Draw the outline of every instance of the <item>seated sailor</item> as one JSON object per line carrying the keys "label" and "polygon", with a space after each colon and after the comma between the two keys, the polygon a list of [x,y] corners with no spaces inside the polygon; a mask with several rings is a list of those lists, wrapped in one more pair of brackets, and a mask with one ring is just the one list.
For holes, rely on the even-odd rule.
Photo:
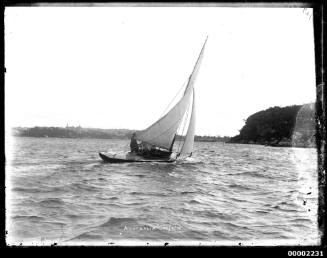
{"label": "seated sailor", "polygon": [[131,152],[138,153],[139,149],[138,143],[137,142],[135,138],[136,135],[135,132],[132,134],[130,145]]}

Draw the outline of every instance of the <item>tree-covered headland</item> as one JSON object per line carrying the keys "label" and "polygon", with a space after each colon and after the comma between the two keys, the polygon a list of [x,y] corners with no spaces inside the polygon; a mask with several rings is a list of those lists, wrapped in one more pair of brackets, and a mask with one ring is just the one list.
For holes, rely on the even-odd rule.
{"label": "tree-covered headland", "polygon": [[299,147],[315,147],[315,114],[314,103],[310,104],[289,106],[285,107],[273,107],[263,111],[258,112],[250,116],[246,119],[245,124],[238,135],[231,138],[229,143],[261,144],[272,146]]}

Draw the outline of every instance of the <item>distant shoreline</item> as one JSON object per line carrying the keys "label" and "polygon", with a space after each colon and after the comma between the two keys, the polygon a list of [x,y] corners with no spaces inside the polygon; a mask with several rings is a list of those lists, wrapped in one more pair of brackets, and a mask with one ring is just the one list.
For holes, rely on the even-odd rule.
{"label": "distant shoreline", "polygon": [[[111,137],[113,138],[108,138],[90,137],[69,137],[61,136],[63,137],[55,136],[48,137],[44,136],[34,136],[16,135],[11,135],[9,136],[15,137],[19,137],[19,138],[23,137],[30,138],[49,138],[66,139],[95,139],[112,140],[130,140],[130,138],[117,138]],[[196,139],[193,141],[198,142],[218,142],[227,143],[227,141],[225,142],[226,141],[214,140]],[[178,139],[175,141],[180,141],[183,139]]]}
{"label": "distant shoreline", "polygon": [[[71,127],[66,127],[35,127],[31,128],[21,127],[16,127],[12,128],[10,135],[17,137],[24,137],[47,138],[55,138],[78,139],[114,139],[129,140],[134,132],[138,130],[120,129],[103,129],[93,128]],[[230,140],[230,137],[210,136],[200,136],[196,135],[193,139],[197,142],[226,142]],[[179,141],[185,138],[177,134],[176,140]]]}
{"label": "distant shoreline", "polygon": [[[290,145],[283,144],[277,145],[279,144],[273,144],[253,143],[246,143],[234,142],[230,142],[207,140],[195,140],[195,142],[218,142],[226,144],[233,144],[252,145],[260,145],[266,147],[271,147],[290,148],[306,148],[316,149],[316,147],[314,146],[298,146],[290,144]],[[45,138],[64,139],[89,139],[108,140],[125,140],[127,141],[131,139],[127,138],[104,138],[84,137],[54,137],[34,136],[25,136],[11,135],[12,137],[16,137],[20,138],[24,137],[31,138]],[[179,139],[175,141],[181,141],[181,139]]]}

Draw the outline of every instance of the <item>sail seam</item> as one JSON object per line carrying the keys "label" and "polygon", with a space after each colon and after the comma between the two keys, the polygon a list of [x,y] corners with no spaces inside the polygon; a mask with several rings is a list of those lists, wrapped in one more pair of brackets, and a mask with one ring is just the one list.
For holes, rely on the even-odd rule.
{"label": "sail seam", "polygon": [[[161,118],[141,132],[136,134],[136,139],[141,141],[150,143],[151,145],[166,149],[172,149],[176,135],[178,130],[182,129],[182,133],[183,135],[188,123],[188,127],[184,141],[180,141],[177,151],[181,153],[192,151],[195,131],[195,115],[193,119],[194,99],[194,84],[196,80],[196,76],[199,70],[199,66],[202,60],[203,54],[207,40],[206,39],[190,75],[187,80],[187,84],[182,98],[167,112],[167,110],[176,98],[180,91],[184,86],[178,91],[176,95],[166,108]],[[191,112],[190,102],[191,98],[193,99],[192,110]],[[181,123],[184,126],[181,128]],[[184,120],[185,118],[185,122],[181,122]]]}
{"label": "sail seam", "polygon": [[[186,112],[185,124],[183,125],[182,134],[183,135],[185,129],[187,118],[188,120],[189,111],[190,107],[190,103],[189,106]],[[181,140],[178,147],[178,151],[179,153],[182,148],[180,150]],[[185,139],[184,142],[185,144]],[[186,138],[186,135],[185,136]]]}
{"label": "sail seam", "polygon": [[[181,152],[179,153],[184,152],[184,147],[186,143],[186,142],[188,139],[189,134],[190,126],[192,126],[194,122],[192,124],[193,117],[195,114],[194,115],[195,109],[194,111],[195,99],[195,92],[193,87],[193,91],[192,106],[191,116],[190,118],[189,125],[185,138],[183,145],[180,151]],[[190,155],[192,155],[192,151],[191,150]],[[193,138],[194,136],[194,131],[193,133]],[[194,137],[193,140],[194,142]],[[192,144],[193,146],[193,143]]]}
{"label": "sail seam", "polygon": [[[166,117],[168,113],[167,113],[162,117],[155,123],[149,126],[149,127],[144,130],[145,131],[152,127],[154,124],[158,124]],[[143,137],[141,136],[145,133],[141,133],[137,138]],[[176,104],[177,106],[182,100],[182,99]]]}
{"label": "sail seam", "polygon": [[[166,130],[159,135],[158,135],[154,137],[147,141],[152,141],[152,140],[157,138],[164,134],[168,131],[174,126],[178,123],[179,123],[182,118],[181,118],[175,122]],[[165,148],[167,147],[159,146],[157,147],[161,147]]]}
{"label": "sail seam", "polygon": [[[158,124],[159,128],[160,126],[160,122],[165,118],[166,118],[169,113],[167,113],[162,117],[155,123],[151,125],[142,132],[144,133],[140,132],[140,135],[139,135],[135,138],[141,140],[140,138],[142,138],[142,137],[147,130],[156,124]],[[182,97],[181,101],[180,99],[178,103],[176,103],[176,105],[170,110],[172,110],[185,100]],[[173,124],[173,125],[177,123],[181,118],[178,121]],[[153,139],[157,138],[155,137],[153,138],[151,139]],[[172,127],[168,128],[169,129]],[[167,129],[166,131],[168,131]]]}
{"label": "sail seam", "polygon": [[[189,78],[186,80],[185,81],[182,86],[178,91],[174,97],[171,101],[167,106],[161,116],[162,117],[165,115],[169,107],[173,102],[176,98],[177,96],[184,87],[184,85],[188,82]],[[186,85],[186,87],[185,90],[187,87]]]}

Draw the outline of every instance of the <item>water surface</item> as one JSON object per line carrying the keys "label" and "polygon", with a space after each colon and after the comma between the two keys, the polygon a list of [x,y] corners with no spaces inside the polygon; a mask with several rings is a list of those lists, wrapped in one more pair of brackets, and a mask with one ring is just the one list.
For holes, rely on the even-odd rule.
{"label": "water surface", "polygon": [[115,164],[102,163],[98,155],[99,151],[121,152],[128,149],[129,142],[120,140],[42,138],[15,137],[14,140],[6,139],[6,210],[7,244],[31,244],[39,245],[56,243],[60,245],[89,244],[103,245],[114,244],[188,243],[245,245],[318,244],[317,211],[317,161],[315,149],[268,147],[257,145],[250,145],[196,142],[194,154],[190,160],[173,163],[137,163]]}

